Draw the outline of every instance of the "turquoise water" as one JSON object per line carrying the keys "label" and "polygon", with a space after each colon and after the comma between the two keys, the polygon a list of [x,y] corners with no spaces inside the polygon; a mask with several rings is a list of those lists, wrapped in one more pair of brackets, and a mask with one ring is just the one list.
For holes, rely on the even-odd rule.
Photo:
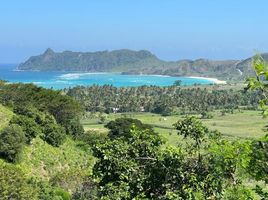
{"label": "turquoise water", "polygon": [[182,80],[182,85],[205,84],[209,84],[214,82],[209,80],[191,78],[187,77],[171,77],[167,76],[147,75],[124,75],[113,73],[83,73],[55,72],[50,72],[28,71],[15,71],[16,65],[0,65],[0,80],[6,80],[12,82],[33,83],[40,86],[47,88],[61,89],[70,87],[74,87],[79,85],[88,86],[95,84],[101,85],[110,84],[117,87],[128,86],[156,85],[157,86],[168,86],[173,85],[176,80]]}

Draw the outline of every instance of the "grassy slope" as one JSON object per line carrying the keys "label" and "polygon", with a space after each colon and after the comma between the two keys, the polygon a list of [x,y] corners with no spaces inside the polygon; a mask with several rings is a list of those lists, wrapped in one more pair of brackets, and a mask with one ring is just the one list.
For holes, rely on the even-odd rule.
{"label": "grassy slope", "polygon": [[[91,153],[88,149],[82,148],[84,146],[79,143],[68,138],[65,143],[58,148],[53,147],[42,140],[38,137],[39,138],[34,139],[30,145],[26,145],[23,151],[22,157],[20,162],[15,165],[20,168],[30,177],[35,177],[42,180],[47,181],[59,174],[68,174],[72,173],[77,179],[81,178],[87,174],[91,174],[91,169],[94,163],[93,157]],[[10,110],[1,105],[0,106],[0,130],[7,125],[13,114]],[[5,162],[4,160],[0,159],[0,162]]]}
{"label": "grassy slope", "polygon": [[64,171],[77,170],[86,170],[85,173],[90,173],[91,166],[93,165],[94,161],[91,153],[86,151],[80,147],[78,142],[73,141],[73,140],[68,138],[64,144],[57,148],[53,147],[45,142],[39,138],[33,140],[32,144],[25,148],[23,153],[22,160],[19,164],[22,168],[29,176],[33,176],[38,177],[44,180],[48,180],[52,177],[59,173],[63,173]]}
{"label": "grassy slope", "polygon": [[[242,111],[241,113],[237,111],[233,114],[226,114],[225,116],[221,116],[221,113],[218,111],[213,112],[214,117],[212,119],[208,119],[202,120],[209,129],[214,130],[219,130],[222,134],[230,139],[234,137],[249,138],[257,138],[263,136],[265,133],[263,129],[267,123],[267,119],[263,119],[259,111]],[[107,115],[106,123],[107,122],[116,118],[125,116],[139,119],[143,122],[152,125],[155,129],[158,132],[168,139],[169,143],[176,144],[180,139],[176,134],[176,130],[173,129],[172,125],[182,117],[180,116],[173,116],[163,117],[159,115],[150,113],[130,113],[126,114],[113,114]],[[82,122],[86,130],[92,130],[90,129],[105,131],[109,130],[105,129],[103,124],[98,124],[99,120],[96,116],[95,118],[84,120]]]}
{"label": "grassy slope", "polygon": [[3,106],[0,104],[0,130],[7,125],[11,118],[13,114],[12,111],[11,111],[7,108]]}

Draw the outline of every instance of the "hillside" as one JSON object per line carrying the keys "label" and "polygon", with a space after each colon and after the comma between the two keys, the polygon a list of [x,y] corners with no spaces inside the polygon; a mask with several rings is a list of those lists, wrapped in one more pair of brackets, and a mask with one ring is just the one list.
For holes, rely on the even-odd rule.
{"label": "hillside", "polygon": [[[23,200],[34,199],[40,199],[44,200],[55,199],[70,199],[71,194],[76,194],[84,182],[88,180],[88,176],[92,173],[92,167],[94,163],[94,159],[88,145],[80,139],[84,133],[83,127],[80,123],[79,118],[83,111],[79,104],[71,98],[56,91],[40,88],[31,84],[0,84],[0,187],[0,199],[19,199]],[[56,111],[57,107],[60,110]]]}
{"label": "hillside", "polygon": [[[217,61],[205,59],[170,61],[164,61],[158,58],[150,52],[143,50],[139,51],[125,50],[127,49],[111,51],[87,52],[79,52],[65,51],[60,53],[56,52],[49,48],[41,55],[31,57],[26,61],[18,66],[18,70],[29,70],[52,71],[70,71],[93,72],[120,72],[123,74],[156,74],[176,76],[194,76],[215,77],[227,80],[236,80],[244,78],[246,75],[250,74],[251,68],[249,68],[250,58],[241,61],[237,60],[227,60]],[[243,76],[241,76],[241,71],[243,72]]]}

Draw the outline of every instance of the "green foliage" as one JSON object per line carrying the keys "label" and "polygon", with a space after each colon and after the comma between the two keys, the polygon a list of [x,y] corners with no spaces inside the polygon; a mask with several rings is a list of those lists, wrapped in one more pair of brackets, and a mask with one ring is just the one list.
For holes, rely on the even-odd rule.
{"label": "green foliage", "polygon": [[19,160],[22,150],[25,144],[26,139],[23,131],[20,126],[12,124],[0,131],[0,156],[5,159],[11,162],[14,162]]}
{"label": "green foliage", "polygon": [[24,115],[14,115],[10,122],[10,124],[16,124],[20,126],[25,134],[27,141],[27,143],[30,143],[31,140],[42,133],[42,129],[35,121],[35,119],[28,117]]}
{"label": "green foliage", "polygon": [[107,133],[104,133],[96,131],[86,131],[88,132],[84,132],[86,133],[82,135],[79,139],[86,143],[87,144],[92,147],[93,146],[99,143],[101,143],[105,142],[108,138],[108,137]]}
{"label": "green foliage", "polygon": [[30,183],[33,189],[35,189],[37,192],[37,198],[40,200],[70,200],[70,194],[66,191],[61,188],[52,186],[48,182],[37,180],[39,179],[33,178],[30,181]]}
{"label": "green foliage", "polygon": [[191,117],[186,117],[185,119],[181,120],[174,124],[174,126],[178,131],[178,135],[182,135],[185,138],[190,138],[194,140],[195,142],[194,146],[198,148],[199,148],[204,138],[208,133],[208,129],[202,124],[202,122],[195,117],[193,116],[189,116]]}
{"label": "green foliage", "polygon": [[68,134],[72,135],[75,137],[78,135],[83,134],[83,130],[79,122],[79,118],[83,111],[82,107],[75,100],[68,96],[60,94],[60,91],[55,91],[38,87],[32,84],[6,84],[0,86],[0,103],[13,107],[15,113],[27,116],[27,117],[34,118],[38,124],[40,116],[38,111],[51,114],[56,120],[56,122],[63,126],[66,130]]}
{"label": "green foliage", "polygon": [[245,173],[247,168],[250,164],[250,158],[251,154],[250,141],[229,141],[225,139],[219,138],[215,138],[215,135],[210,135],[210,142],[207,151],[209,154],[209,161],[213,167],[216,174],[223,179],[229,179],[232,183],[236,185],[240,183],[240,179],[241,173]]}
{"label": "green foliage", "polygon": [[262,93],[263,99],[260,100],[260,105],[263,110],[263,115],[266,116],[268,115],[268,105],[267,107],[268,99],[267,92],[268,87],[267,83],[268,79],[268,69],[267,64],[264,60],[260,55],[256,55],[253,59],[252,64],[253,68],[255,71],[256,75],[255,77],[251,77],[247,79],[247,84],[248,84],[246,89],[254,90],[258,90]]}
{"label": "green foliage", "polygon": [[201,118],[204,119],[212,119],[213,117],[213,115],[211,113],[207,112],[202,112],[201,114]]}
{"label": "green foliage", "polygon": [[[122,199],[125,198],[130,199],[139,196],[145,191],[145,184],[146,178],[150,173],[146,170],[149,170],[151,165],[157,160],[156,157],[157,151],[163,142],[159,136],[149,129],[143,130],[133,128],[128,133],[128,137],[118,137],[113,140],[107,141],[103,144],[100,144],[92,148],[95,156],[99,159],[98,160],[95,165],[93,171],[94,176],[100,180],[99,185],[100,194],[102,197],[114,199],[118,198]],[[148,188],[149,184],[147,188],[148,192],[147,196],[150,194],[149,190],[154,188]]]}
{"label": "green foliage", "polygon": [[66,138],[66,136],[64,128],[57,124],[49,123],[48,123],[44,125],[43,130],[44,134],[43,132],[42,139],[44,140],[49,144],[56,147],[60,146],[65,140]]}
{"label": "green foliage", "polygon": [[246,186],[240,185],[235,185],[235,186],[228,188],[227,189],[224,195],[224,200],[251,200],[255,199],[253,193],[250,189],[245,187]]}
{"label": "green foliage", "polygon": [[251,175],[257,180],[264,180],[267,184],[268,182],[268,172],[267,174],[268,168],[268,164],[267,166],[268,160],[268,135],[266,135],[266,136],[259,140],[257,140],[253,141],[251,146],[252,152],[250,158],[251,156],[250,165],[248,166],[248,170]]}
{"label": "green foliage", "polygon": [[13,112],[9,109],[5,107],[0,104],[0,130],[6,126],[6,124],[7,126],[9,122],[13,115]]}
{"label": "green foliage", "polygon": [[268,191],[264,191],[264,190],[261,186],[257,185],[256,185],[255,189],[254,189],[257,194],[261,197],[261,200],[267,200],[268,198]]}
{"label": "green foliage", "polygon": [[19,168],[14,165],[10,164],[7,164],[0,160],[0,199],[3,200],[17,199],[22,200],[29,200],[29,199],[33,200],[38,199],[37,196],[37,192],[34,187],[30,184],[30,182],[25,175]]}
{"label": "green foliage", "polygon": [[130,118],[118,118],[113,121],[110,121],[106,126],[105,124],[105,128],[107,128],[110,130],[108,135],[110,139],[111,138],[124,137],[128,138],[129,134],[131,134],[131,128],[134,124],[136,128],[141,130],[144,129],[150,129],[152,132],[152,127],[148,125],[144,124],[139,120]]}
{"label": "green foliage", "polygon": [[71,195],[66,191],[60,188],[58,188],[57,190],[56,188],[55,194],[60,197],[62,197],[59,199],[64,200],[71,200]]}

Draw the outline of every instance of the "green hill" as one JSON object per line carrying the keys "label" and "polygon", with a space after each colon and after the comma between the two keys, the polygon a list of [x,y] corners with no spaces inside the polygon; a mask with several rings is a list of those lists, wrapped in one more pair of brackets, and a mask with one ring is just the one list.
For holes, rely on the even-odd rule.
{"label": "green hill", "polygon": [[[76,192],[81,188],[83,183],[89,179],[94,161],[92,154],[88,145],[80,139],[84,133],[83,128],[79,121],[80,112],[82,112],[82,108],[71,98],[56,91],[44,89],[30,84],[2,84],[0,87],[0,169],[0,199],[19,199],[24,200],[33,199],[70,199],[70,195]],[[60,107],[60,111],[55,110]],[[2,106],[7,104],[8,107]],[[52,108],[53,104],[56,107]],[[46,105],[53,109],[51,110]],[[68,119],[69,121],[62,121]]]}

